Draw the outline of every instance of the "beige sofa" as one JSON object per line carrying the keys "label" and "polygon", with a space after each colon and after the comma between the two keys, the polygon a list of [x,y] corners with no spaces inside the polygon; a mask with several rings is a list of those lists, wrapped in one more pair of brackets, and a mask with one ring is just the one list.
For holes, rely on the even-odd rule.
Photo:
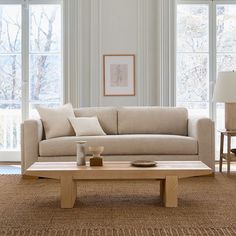
{"label": "beige sofa", "polygon": [[75,141],[82,140],[86,140],[89,145],[103,145],[105,148],[103,153],[105,160],[135,160],[139,159],[156,160],[174,160],[179,161],[196,160],[200,160],[206,164],[214,170],[214,124],[211,119],[205,118],[189,118],[187,110],[183,108],[155,107],[101,107],[97,108],[82,108],[74,110],[76,116],[97,116],[102,127],[107,136],[75,136],[59,137],[45,140],[43,126],[41,120],[27,120],[21,125],[22,135],[21,153],[22,155],[22,173],[33,163],[37,161],[75,161],[76,157],[76,146]]}

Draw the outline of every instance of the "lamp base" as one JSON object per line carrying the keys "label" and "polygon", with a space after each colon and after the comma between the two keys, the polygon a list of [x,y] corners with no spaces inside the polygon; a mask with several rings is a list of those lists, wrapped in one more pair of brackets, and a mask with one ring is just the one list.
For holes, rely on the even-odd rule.
{"label": "lamp base", "polygon": [[236,103],[225,103],[225,126],[226,130],[231,130],[235,131],[236,129]]}

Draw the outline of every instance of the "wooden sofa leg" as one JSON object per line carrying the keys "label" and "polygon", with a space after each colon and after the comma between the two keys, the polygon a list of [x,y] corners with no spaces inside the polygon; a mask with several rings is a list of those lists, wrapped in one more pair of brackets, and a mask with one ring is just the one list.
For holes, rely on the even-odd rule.
{"label": "wooden sofa leg", "polygon": [[22,177],[22,179],[35,179],[35,180],[40,178],[36,176],[31,176],[23,174]]}
{"label": "wooden sofa leg", "polygon": [[201,176],[195,176],[196,178],[203,177],[215,177],[215,172],[212,173],[207,175]]}
{"label": "wooden sofa leg", "polygon": [[205,176],[207,177],[215,177],[215,172],[212,173],[208,175]]}

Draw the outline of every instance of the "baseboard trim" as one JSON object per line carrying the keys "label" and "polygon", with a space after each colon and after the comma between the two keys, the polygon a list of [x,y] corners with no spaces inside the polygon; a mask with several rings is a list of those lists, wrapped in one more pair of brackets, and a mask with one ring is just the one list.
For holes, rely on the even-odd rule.
{"label": "baseboard trim", "polygon": [[16,161],[0,161],[0,165],[21,165],[21,162],[19,161],[20,162]]}

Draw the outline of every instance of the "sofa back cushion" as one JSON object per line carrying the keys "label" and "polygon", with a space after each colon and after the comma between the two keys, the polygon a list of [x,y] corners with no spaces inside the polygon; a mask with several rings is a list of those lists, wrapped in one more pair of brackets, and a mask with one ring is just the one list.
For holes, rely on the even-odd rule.
{"label": "sofa back cushion", "polygon": [[118,133],[121,134],[166,134],[183,135],[187,135],[187,126],[188,114],[187,109],[183,108],[157,107],[122,107],[118,109]]}
{"label": "sofa back cushion", "polygon": [[56,137],[69,136],[76,135],[70,122],[69,119],[70,118],[74,117],[73,106],[69,103],[55,108],[51,108],[39,106],[36,107],[42,121],[44,129],[46,135],[46,139],[54,138]]}
{"label": "sofa back cushion", "polygon": [[78,117],[92,117],[97,116],[100,124],[102,128],[106,134],[117,134],[117,109],[110,107],[87,107],[85,108],[79,108],[74,110],[75,116]]}

